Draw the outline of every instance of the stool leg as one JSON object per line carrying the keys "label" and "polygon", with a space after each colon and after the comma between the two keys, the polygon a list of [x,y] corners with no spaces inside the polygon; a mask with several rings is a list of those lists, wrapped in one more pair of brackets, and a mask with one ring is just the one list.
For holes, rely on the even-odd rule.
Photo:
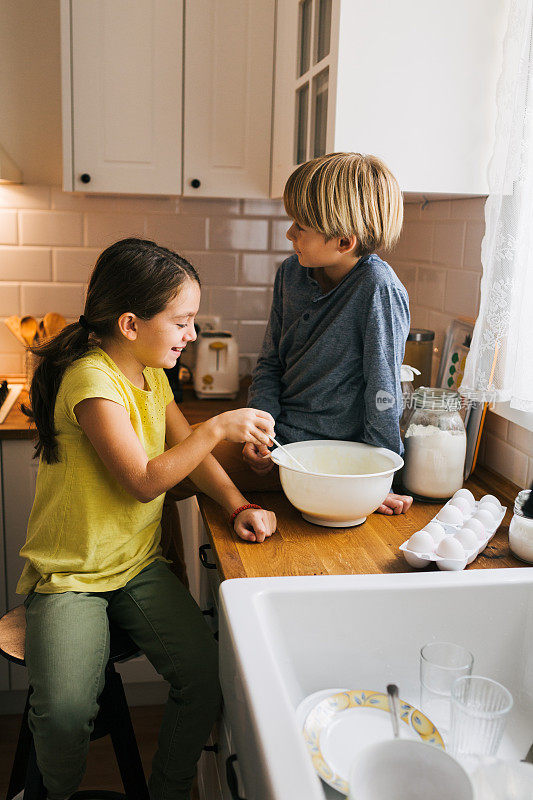
{"label": "stool leg", "polygon": [[32,735],[28,725],[29,697],[32,690],[28,690],[25,707],[21,723],[17,744],[6,797],[6,800],[10,800],[20,792],[24,787],[30,750],[32,743]]}
{"label": "stool leg", "polygon": [[121,678],[111,663],[107,668],[105,686],[99,700],[100,708],[103,712],[107,723],[125,792],[128,800],[149,800],[149,794],[127,703]]}

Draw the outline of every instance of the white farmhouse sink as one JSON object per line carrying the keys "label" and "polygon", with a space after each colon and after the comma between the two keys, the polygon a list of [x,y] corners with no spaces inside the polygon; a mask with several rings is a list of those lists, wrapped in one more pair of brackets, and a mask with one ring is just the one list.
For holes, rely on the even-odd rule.
{"label": "white farmhouse sink", "polygon": [[221,586],[221,616],[220,635],[222,687],[247,800],[321,800],[342,797],[321,782],[315,774],[296,721],[295,710],[304,696],[327,687],[365,688],[383,691],[388,682],[398,683],[402,698],[419,705],[419,649],[430,640],[443,640],[465,645],[475,654],[474,673],[489,676],[504,684],[512,692],[515,703],[498,756],[523,759],[533,741],[533,568],[440,573],[245,579],[225,581]]}

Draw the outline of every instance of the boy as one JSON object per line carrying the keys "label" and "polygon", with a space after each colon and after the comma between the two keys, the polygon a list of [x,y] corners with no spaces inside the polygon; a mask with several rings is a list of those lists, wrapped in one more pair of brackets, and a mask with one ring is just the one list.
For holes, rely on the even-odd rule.
{"label": "boy", "polygon": [[[285,210],[293,222],[287,233],[296,253],[284,261],[277,273],[270,317],[249,393],[248,405],[271,413],[276,421],[276,437],[283,443],[315,439],[357,440],[403,453],[398,422],[402,412],[400,372],[410,320],[407,292],[389,265],[376,255],[376,250],[390,249],[400,236],[403,216],[402,196],[397,181],[385,165],[376,157],[350,153],[333,153],[302,164],[290,176],[284,190]],[[266,476],[273,466],[267,447],[245,444],[242,458],[258,475]],[[378,512],[389,514],[406,512],[413,498],[390,493]]]}

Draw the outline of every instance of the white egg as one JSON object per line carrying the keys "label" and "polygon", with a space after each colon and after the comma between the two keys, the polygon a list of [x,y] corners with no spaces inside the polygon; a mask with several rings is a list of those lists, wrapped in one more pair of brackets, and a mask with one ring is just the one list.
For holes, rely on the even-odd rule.
{"label": "white egg", "polygon": [[447,505],[457,507],[461,511],[463,518],[470,515],[471,511],[473,510],[470,504],[466,498],[462,497],[454,497],[449,501]]}
{"label": "white egg", "polygon": [[463,521],[463,515],[461,511],[457,507],[446,504],[437,514],[437,520],[442,523],[455,524],[461,524]]}
{"label": "white egg", "polygon": [[454,536],[461,544],[466,551],[473,550],[478,547],[479,542],[477,536],[473,530],[466,527],[457,532]]}
{"label": "white egg", "polygon": [[501,516],[501,508],[498,508],[492,503],[479,504],[477,513],[481,512],[481,511],[490,513],[492,515],[494,522],[498,521]]}
{"label": "white egg", "polygon": [[498,510],[501,508],[501,504],[499,500],[493,495],[484,495],[480,500],[480,505],[490,504],[495,506]]}
{"label": "white egg", "polygon": [[470,529],[474,532],[479,540],[484,540],[487,536],[487,532],[485,527],[479,520],[472,518],[463,526],[462,530]]}
{"label": "white egg", "polygon": [[442,539],[446,535],[444,527],[438,522],[436,520],[432,520],[425,526],[422,532],[428,533],[433,539],[435,545],[439,543]]}
{"label": "white egg", "polygon": [[436,554],[441,557],[451,559],[463,559],[465,556],[465,551],[463,545],[453,536],[447,536],[440,542],[436,551]]}
{"label": "white egg", "polygon": [[433,552],[435,548],[435,544],[430,534],[423,531],[420,531],[413,534],[407,542],[407,547],[412,551],[418,553],[429,553]]}
{"label": "white egg", "polygon": [[452,499],[463,498],[469,503],[471,510],[473,510],[475,506],[475,500],[474,496],[470,490],[464,488],[457,490],[454,494]]}
{"label": "white egg", "polygon": [[490,511],[484,509],[480,509],[475,514],[472,519],[479,521],[488,531],[494,528],[496,523],[495,519],[493,515]]}

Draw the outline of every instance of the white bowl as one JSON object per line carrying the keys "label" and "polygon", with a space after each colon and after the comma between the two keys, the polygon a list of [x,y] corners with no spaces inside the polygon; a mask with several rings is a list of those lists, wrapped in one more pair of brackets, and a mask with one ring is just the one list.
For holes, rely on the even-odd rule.
{"label": "white bowl", "polygon": [[386,497],[391,487],[393,473],[403,466],[403,459],[393,451],[361,443],[330,440],[315,440],[289,444],[285,446],[310,472],[304,474],[279,447],[271,452],[272,459],[279,467],[281,484],[289,501],[300,510],[304,519],[315,524],[331,527],[349,527],[362,524],[368,515],[377,509]]}
{"label": "white bowl", "polygon": [[473,800],[473,787],[468,775],[461,765],[445,752],[431,744],[403,739],[394,739],[373,744],[358,753],[350,768],[348,800]]}

